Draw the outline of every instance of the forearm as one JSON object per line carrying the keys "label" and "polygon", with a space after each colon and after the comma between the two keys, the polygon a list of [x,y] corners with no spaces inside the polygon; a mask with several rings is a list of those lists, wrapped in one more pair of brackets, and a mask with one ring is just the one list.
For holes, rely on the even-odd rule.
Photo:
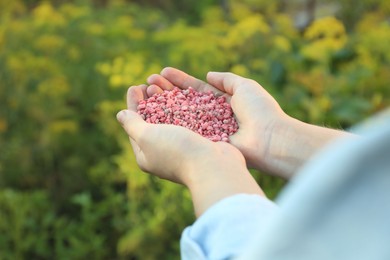
{"label": "forearm", "polygon": [[265,169],[269,172],[287,179],[291,178],[304,163],[309,160],[312,156],[329,143],[339,138],[353,137],[354,135],[347,132],[308,124],[287,116],[280,124],[280,126],[275,126],[273,129],[273,133],[269,135],[270,137],[267,154],[265,160]]}

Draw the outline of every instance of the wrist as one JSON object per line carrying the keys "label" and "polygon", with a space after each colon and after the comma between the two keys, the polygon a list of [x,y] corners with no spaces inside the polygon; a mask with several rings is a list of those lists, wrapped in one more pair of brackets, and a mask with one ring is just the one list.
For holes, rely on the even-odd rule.
{"label": "wrist", "polygon": [[317,126],[306,123],[293,118],[287,115],[283,117],[270,128],[267,137],[268,143],[263,155],[264,161],[264,169],[268,172],[277,176],[287,179],[291,178],[299,169],[306,162],[316,153],[329,143],[340,137],[350,136],[350,134],[345,132]]}
{"label": "wrist", "polygon": [[183,184],[189,188],[211,180],[212,179],[221,179],[226,174],[243,172],[247,171],[245,159],[239,150],[227,143],[219,142],[212,146],[199,151],[195,156],[194,152],[191,157],[183,161],[181,172],[181,177]]}
{"label": "wrist", "polygon": [[292,133],[295,132],[294,128],[299,128],[294,120],[296,120],[283,113],[275,116],[264,126],[264,122],[261,121],[253,123],[256,125],[251,126],[251,129],[264,129],[261,136],[257,131],[253,131],[250,136],[252,136],[251,140],[246,144],[244,149],[248,164],[249,167],[265,172],[269,174],[285,178],[287,177],[283,175],[284,170],[280,168],[281,157],[285,154],[284,147],[290,147],[289,143],[291,140]]}
{"label": "wrist", "polygon": [[189,189],[193,199],[196,215],[199,216],[212,205],[222,199],[233,195],[242,193],[251,194],[256,194],[264,196],[263,192],[246,168],[245,160],[239,151],[235,148],[228,144],[222,144],[217,151],[214,151],[213,156],[209,156],[200,162],[191,164],[187,166],[183,182]]}
{"label": "wrist", "polygon": [[301,163],[296,153],[303,153],[304,144],[300,143],[302,139],[301,135],[303,134],[302,130],[304,127],[304,123],[285,114],[273,123],[271,127],[267,128],[266,137],[267,142],[264,150],[263,159],[263,166],[265,171],[271,174],[281,177],[285,179],[289,179]]}
{"label": "wrist", "polygon": [[207,172],[208,176],[203,176],[203,178],[199,178],[192,182],[188,187],[192,197],[196,216],[198,217],[210,207],[219,201],[225,198],[239,194],[255,194],[266,197],[266,196],[246,168],[245,166],[239,169],[230,169],[229,171],[217,169]]}

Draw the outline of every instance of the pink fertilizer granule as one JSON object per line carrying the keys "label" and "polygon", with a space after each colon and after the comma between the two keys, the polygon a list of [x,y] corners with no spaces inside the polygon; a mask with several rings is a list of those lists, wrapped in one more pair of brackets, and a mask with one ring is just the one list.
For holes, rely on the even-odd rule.
{"label": "pink fertilizer granule", "polygon": [[233,112],[229,103],[227,103],[224,96],[215,96],[212,92],[204,93],[198,92],[190,87],[184,90],[175,87],[172,91],[165,90],[161,93],[157,93],[145,100],[140,101],[138,107],[138,112],[146,122],[156,124],[171,124],[185,127],[215,142],[220,141],[229,142],[229,136],[235,133],[238,129],[238,125],[233,115]]}

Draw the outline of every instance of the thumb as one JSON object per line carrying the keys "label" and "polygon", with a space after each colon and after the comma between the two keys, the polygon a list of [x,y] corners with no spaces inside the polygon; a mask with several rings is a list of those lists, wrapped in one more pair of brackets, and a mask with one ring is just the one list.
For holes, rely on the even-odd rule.
{"label": "thumb", "polygon": [[241,84],[244,79],[244,78],[235,74],[228,72],[209,72],[207,75],[207,79],[208,83],[212,85],[218,89],[229,94],[229,95],[233,95],[234,93]]}
{"label": "thumb", "polygon": [[118,121],[122,126],[131,139],[132,138],[136,143],[142,135],[144,131],[147,124],[146,123],[138,113],[126,109],[119,112],[118,112],[116,116]]}

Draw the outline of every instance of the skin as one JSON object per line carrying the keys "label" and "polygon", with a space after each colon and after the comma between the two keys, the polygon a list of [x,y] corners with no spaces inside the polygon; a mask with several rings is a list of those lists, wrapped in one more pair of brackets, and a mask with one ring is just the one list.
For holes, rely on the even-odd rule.
{"label": "skin", "polygon": [[138,101],[149,97],[151,93],[146,84],[130,87],[127,94],[127,109],[118,113],[117,118],[128,135],[138,164],[142,170],[161,178],[185,185],[191,191],[196,216],[199,216],[212,205],[223,198],[241,193],[265,195],[247,170],[245,159],[238,149],[226,142],[213,142],[185,128],[172,125],[160,125],[148,124],[136,112]]}
{"label": "skin", "polygon": [[354,136],[345,132],[311,125],[295,119],[285,114],[276,101],[261,85],[254,81],[231,73],[211,72],[207,73],[207,82],[195,78],[179,70],[172,68],[165,68],[158,74],[151,75],[147,81],[154,86],[151,92],[172,89],[174,85],[185,90],[190,86],[199,91],[210,91],[222,95],[227,95],[239,125],[239,131],[229,138],[232,145],[239,149],[246,159],[248,167],[253,168],[287,179],[291,178],[304,163],[314,154],[329,143],[339,138]]}
{"label": "skin", "polygon": [[[272,96],[261,86],[257,82],[229,73],[211,72],[207,74],[207,83],[174,68],[165,68],[158,74],[151,75],[147,80],[149,86],[145,85],[133,86],[129,88],[127,95],[127,109],[121,111],[117,114],[117,118],[129,136],[138,164],[141,169],[158,177],[182,184],[189,188],[192,195],[196,215],[199,216],[212,205],[221,199],[241,193],[265,195],[246,168],[251,167],[288,179],[315,153],[324,146],[335,139],[352,135],[347,133],[311,125],[301,122],[286,115]],[[213,142],[185,128],[172,125],[155,125],[146,123],[136,112],[139,101],[147,98],[156,93],[171,89],[175,86],[184,89],[191,87],[202,92],[211,91],[219,95],[225,95],[230,103],[234,112],[239,125],[239,131],[230,137],[231,144],[223,142]]]}

